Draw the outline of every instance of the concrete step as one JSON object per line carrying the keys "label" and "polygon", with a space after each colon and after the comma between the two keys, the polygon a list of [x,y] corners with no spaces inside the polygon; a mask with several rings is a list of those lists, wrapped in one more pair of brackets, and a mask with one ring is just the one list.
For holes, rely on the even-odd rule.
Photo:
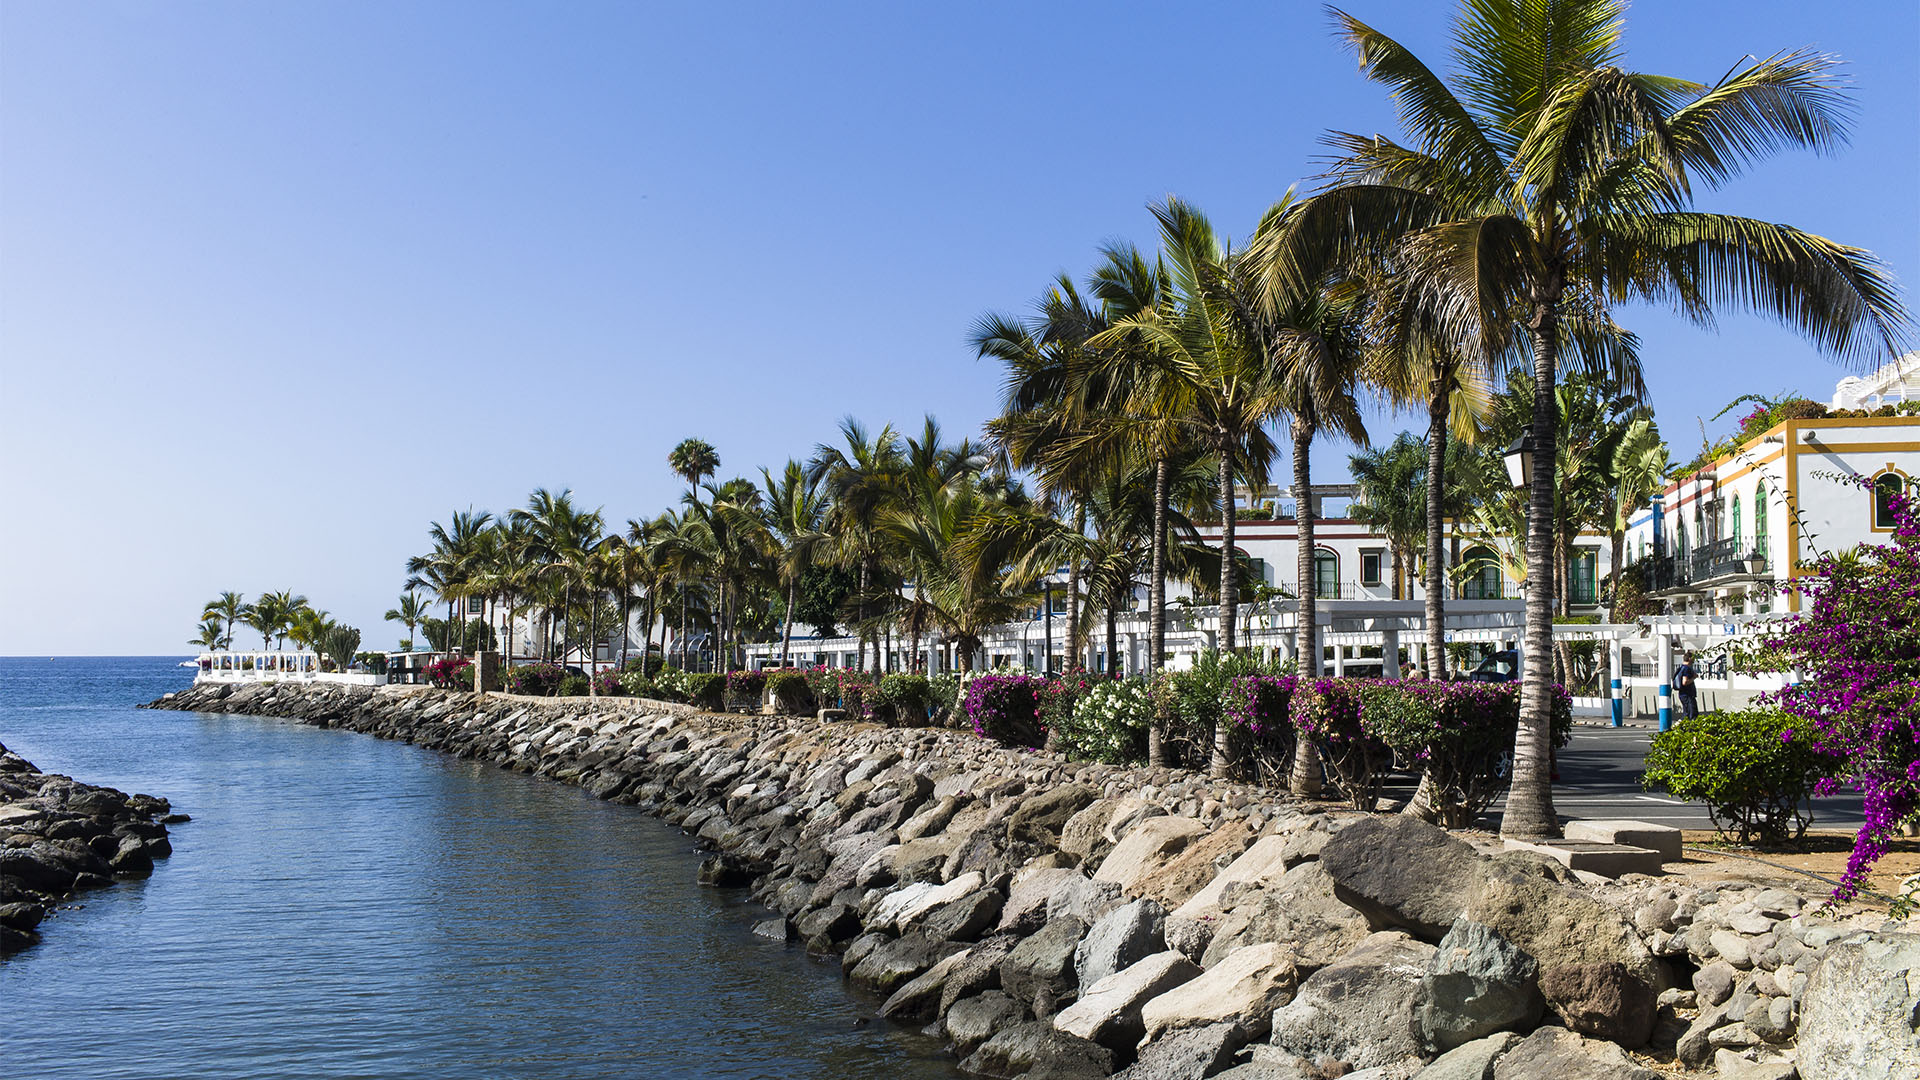
{"label": "concrete step", "polygon": [[1660,875],[1665,860],[1660,852],[1649,848],[1568,838],[1559,840],[1530,841],[1506,839],[1505,850],[1531,851],[1559,861],[1570,869],[1613,878],[1629,873]]}
{"label": "concrete step", "polygon": [[1676,828],[1627,819],[1595,819],[1569,822],[1564,831],[1566,839],[1623,845],[1651,849],[1659,852],[1667,862],[1678,861],[1682,859],[1682,832]]}

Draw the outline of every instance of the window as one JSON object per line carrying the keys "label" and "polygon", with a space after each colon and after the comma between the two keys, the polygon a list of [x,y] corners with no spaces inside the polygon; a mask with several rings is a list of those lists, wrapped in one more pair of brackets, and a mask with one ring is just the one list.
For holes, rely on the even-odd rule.
{"label": "window", "polygon": [[1459,599],[1501,599],[1503,594],[1503,580],[1496,554],[1490,547],[1478,545],[1466,550],[1462,555],[1462,566],[1470,569],[1473,575],[1461,581],[1458,593]]}
{"label": "window", "polygon": [[1063,587],[1052,589],[1050,594],[1051,600],[1051,611],[1055,614],[1062,614],[1066,612],[1068,607],[1068,602],[1067,590]]}
{"label": "window", "polygon": [[1731,526],[1730,535],[1733,547],[1736,553],[1740,552],[1742,541],[1741,501],[1737,493],[1733,498],[1731,504]]}
{"label": "window", "polygon": [[1262,559],[1250,559],[1247,573],[1249,582],[1264,585],[1269,583],[1270,577],[1266,561]]}
{"label": "window", "polygon": [[1314,585],[1316,598],[1338,598],[1338,556],[1330,550],[1321,548],[1316,550],[1314,558]]}
{"label": "window", "polygon": [[1369,550],[1361,552],[1361,581],[1362,585],[1375,586],[1381,584],[1382,568],[1382,552],[1378,550]]}
{"label": "window", "polygon": [[467,612],[470,614],[480,614],[483,612],[484,598],[477,596],[467,597]]}
{"label": "window", "polygon": [[1753,501],[1754,535],[1755,551],[1764,557],[1768,552],[1768,506],[1766,489],[1763,481],[1756,486]]}
{"label": "window", "polygon": [[1568,586],[1570,602],[1575,605],[1591,605],[1597,602],[1597,548],[1578,548],[1572,556]]}
{"label": "window", "polygon": [[1899,472],[1889,471],[1883,473],[1874,480],[1872,487],[1872,528],[1879,531],[1889,531],[1897,527],[1892,502],[1894,496],[1903,494],[1904,478]]}

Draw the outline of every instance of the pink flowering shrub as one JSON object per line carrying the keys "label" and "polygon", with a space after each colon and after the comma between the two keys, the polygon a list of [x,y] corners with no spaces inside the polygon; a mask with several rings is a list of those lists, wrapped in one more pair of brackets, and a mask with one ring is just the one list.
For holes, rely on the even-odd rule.
{"label": "pink flowering shrub", "polygon": [[472,661],[461,658],[451,658],[438,661],[428,666],[427,675],[431,685],[441,688],[472,688]]}
{"label": "pink flowering shrub", "polygon": [[1822,556],[1802,584],[1802,614],[1766,645],[1783,653],[1806,680],[1769,695],[1770,701],[1791,716],[1794,725],[1781,734],[1784,741],[1804,740],[1840,761],[1834,775],[1820,780],[1815,794],[1827,796],[1844,784],[1863,793],[1864,819],[1836,899],[1852,898],[1900,828],[1920,811],[1920,521],[1911,496],[1902,492],[1891,500],[1897,526],[1888,545],[1864,545],[1847,554]]}
{"label": "pink flowering shrub", "polygon": [[1011,747],[1039,747],[1044,744],[1045,731],[1040,721],[1040,708],[1048,692],[1047,679],[1022,675],[985,675],[972,680],[967,687],[962,706],[963,712],[977,735]]}
{"label": "pink flowering shrub", "polygon": [[1233,676],[1221,696],[1221,717],[1232,729],[1229,733],[1231,757],[1236,767],[1254,779],[1269,783],[1283,783],[1290,770],[1296,739],[1296,730],[1291,720],[1290,705],[1299,677],[1292,675],[1255,675]]}

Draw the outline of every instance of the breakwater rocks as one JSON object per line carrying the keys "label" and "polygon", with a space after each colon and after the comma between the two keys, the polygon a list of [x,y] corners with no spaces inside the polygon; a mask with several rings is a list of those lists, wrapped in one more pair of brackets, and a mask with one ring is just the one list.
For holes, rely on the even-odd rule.
{"label": "breakwater rocks", "polygon": [[547,701],[420,690],[207,685],[154,703],[163,708],[262,714],[400,739],[579,785],[601,798],[647,808],[677,823],[712,853],[699,872],[708,885],[750,887],[772,914],[755,932],[839,957],[848,979],[878,1000],[880,1014],[946,1039],[967,1070],[991,1076],[1066,1077],[1425,1080],[1699,1076],[1823,1080],[1919,1076],[1920,937],[1879,916],[1822,916],[1818,891],[1774,884],[1631,876],[1616,882],[1579,881],[1553,861],[1470,841],[1403,816],[1360,814],[1293,802],[1276,792],[1177,772],[1071,763],[1043,752],[1004,750],[967,733],[723,714],[624,699]]}
{"label": "breakwater rocks", "polygon": [[39,940],[38,928],[49,911],[79,891],[111,885],[116,878],[146,877],[153,872],[155,860],[172,854],[165,824],[187,820],[185,815],[171,815],[168,800],[88,785],[62,775],[44,773],[0,745],[0,955],[9,955]]}

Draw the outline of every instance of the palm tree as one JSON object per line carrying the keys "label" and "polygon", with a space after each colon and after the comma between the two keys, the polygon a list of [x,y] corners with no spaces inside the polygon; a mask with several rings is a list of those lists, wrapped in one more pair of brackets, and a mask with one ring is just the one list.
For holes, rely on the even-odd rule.
{"label": "palm tree", "polygon": [[[540,487],[529,495],[526,506],[510,512],[508,521],[524,531],[526,549],[534,564],[530,572],[531,584],[538,593],[548,631],[545,643],[549,659],[556,659],[553,652],[555,623],[565,627],[565,638],[570,639],[577,627],[567,624],[573,611],[576,588],[584,584],[580,570],[584,566],[585,554],[601,540],[604,520],[600,511],[582,511],[573,504],[570,489],[555,493]],[[568,641],[563,639],[559,656],[563,659]]]}
{"label": "palm tree", "polygon": [[818,445],[805,473],[809,482],[818,486],[830,500],[829,516],[837,563],[859,573],[855,620],[859,636],[858,667],[864,667],[867,638],[875,637],[875,674],[884,670],[884,656],[868,614],[882,573],[880,524],[886,512],[897,505],[900,476],[905,466],[900,440],[890,424],[874,434],[850,416],[839,424],[844,446]]}
{"label": "palm tree", "polygon": [[789,666],[793,616],[798,599],[798,584],[802,575],[822,559],[830,545],[830,538],[823,528],[827,510],[826,499],[818,493],[816,485],[808,481],[805,468],[797,461],[790,459],[778,479],[763,468],[762,473],[766,493],[763,524],[767,534],[774,542],[779,576],[785,591],[785,617],[783,621],[780,667]]}
{"label": "palm tree", "polygon": [[1669,450],[1652,418],[1648,416],[1636,419],[1620,439],[1613,453],[1610,472],[1613,481],[1611,499],[1613,512],[1610,527],[1610,562],[1614,584],[1614,594],[1609,597],[1609,622],[1617,621],[1618,585],[1625,563],[1625,539],[1629,518],[1648,505],[1651,497],[1661,489],[1669,468]]}
{"label": "palm tree", "polygon": [[307,598],[293,594],[288,590],[264,594],[245,610],[241,620],[263,634],[263,649],[273,649],[273,639],[278,636],[283,643],[297,614],[308,606]]}
{"label": "palm tree", "polygon": [[229,639],[219,618],[206,617],[199,627],[199,635],[188,643],[208,651],[217,651],[228,647]]}
{"label": "palm tree", "polygon": [[1894,286],[1872,254],[1780,224],[1693,210],[1695,184],[1717,187],[1769,152],[1789,146],[1834,151],[1846,141],[1846,105],[1833,57],[1803,50],[1745,62],[1711,85],[1632,72],[1620,66],[1624,0],[1478,0],[1464,6],[1455,26],[1457,77],[1452,87],[1398,43],[1342,11],[1334,15],[1367,76],[1390,87],[1415,144],[1405,147],[1381,136],[1334,135],[1347,156],[1335,169],[1336,186],[1314,198],[1272,263],[1275,283],[1298,276],[1308,256],[1392,247],[1395,269],[1455,340],[1475,342],[1487,357],[1524,341],[1535,385],[1527,549],[1528,576],[1522,716],[1503,834],[1521,837],[1558,834],[1548,781],[1553,545],[1554,387],[1563,348],[1603,325],[1609,304],[1628,299],[1664,300],[1703,325],[1728,306],[1776,316],[1837,356],[1897,355],[1907,322]]}
{"label": "palm tree", "polygon": [[388,609],[383,617],[384,621],[401,623],[405,628],[409,640],[413,639],[415,626],[425,620],[428,616],[427,606],[415,591],[409,590],[400,597],[397,607]]}
{"label": "palm tree", "polygon": [[327,613],[303,604],[295,610],[287,625],[287,633],[298,646],[311,651],[321,651],[328,634],[335,625]]}
{"label": "palm tree", "polygon": [[451,651],[465,648],[465,620],[460,618],[457,609],[458,604],[469,595],[472,579],[478,568],[477,556],[483,536],[492,520],[492,514],[483,511],[477,513],[470,509],[452,514],[447,525],[432,522],[428,532],[434,548],[426,554],[409,558],[406,568],[409,577],[406,583],[408,590],[425,587],[434,591],[448,606],[446,650]]}
{"label": "palm tree", "polygon": [[1426,550],[1430,559],[1438,559],[1439,546],[1426,535],[1428,447],[1410,433],[1402,431],[1388,447],[1369,449],[1349,457],[1350,471],[1358,488],[1359,498],[1352,506],[1350,516],[1386,536],[1392,553],[1393,598],[1403,599],[1402,587],[1413,558]]}
{"label": "palm tree", "polygon": [[690,497],[697,504],[700,483],[707,477],[715,474],[720,464],[720,460],[714,447],[699,438],[687,438],[674,447],[668,455],[668,464],[673,471],[688,483]]}
{"label": "palm tree", "polygon": [[217,619],[224,625],[223,639],[230,644],[232,637],[232,626],[237,621],[242,621],[247,608],[244,596],[241,592],[228,591],[222,593],[214,600],[205,605],[202,616],[202,620]]}

